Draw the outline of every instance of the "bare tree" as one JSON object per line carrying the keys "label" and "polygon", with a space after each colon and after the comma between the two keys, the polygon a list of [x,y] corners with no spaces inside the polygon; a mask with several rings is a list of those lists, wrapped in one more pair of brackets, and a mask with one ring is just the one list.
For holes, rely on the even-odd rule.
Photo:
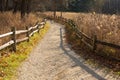
{"label": "bare tree", "polygon": [[1,12],[5,11],[5,4],[6,0],[0,0],[0,10]]}
{"label": "bare tree", "polygon": [[54,13],[53,14],[55,19],[56,15],[57,6],[56,2],[57,4],[57,0],[54,0],[53,3],[54,6],[52,6],[53,8]]}
{"label": "bare tree", "polygon": [[20,0],[19,1],[17,0],[13,0],[14,4],[12,5],[14,5],[13,9],[14,7],[13,13],[16,13],[19,8],[20,2]]}
{"label": "bare tree", "polygon": [[53,3],[52,7],[54,12],[53,14],[55,19],[56,13],[56,11],[59,10],[61,11],[61,15],[60,15],[62,18],[62,13],[63,11],[65,6],[65,2],[67,1],[64,0],[55,0],[51,3]]}
{"label": "bare tree", "polygon": [[31,7],[31,1],[33,0],[14,0],[14,8],[13,13],[15,13],[19,10],[21,13],[21,18],[22,18],[27,14],[25,13],[29,14],[31,10],[30,5]]}
{"label": "bare tree", "polygon": [[62,17],[62,13],[64,10],[66,3],[66,1],[64,0],[59,0],[58,4],[59,2],[59,5],[61,14],[60,17]]}
{"label": "bare tree", "polygon": [[25,15],[26,9],[26,0],[22,0],[21,3],[21,10],[20,8],[21,12],[21,17],[22,19]]}
{"label": "bare tree", "polygon": [[31,10],[31,1],[33,0],[27,0],[26,3],[26,10],[27,14],[29,14]]}

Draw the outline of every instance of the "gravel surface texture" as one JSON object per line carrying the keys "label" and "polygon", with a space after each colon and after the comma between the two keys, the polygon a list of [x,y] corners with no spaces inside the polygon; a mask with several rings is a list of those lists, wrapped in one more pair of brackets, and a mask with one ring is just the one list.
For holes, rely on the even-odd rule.
{"label": "gravel surface texture", "polygon": [[53,22],[54,21],[48,21],[48,22],[51,26],[49,31],[48,32],[45,36],[44,39],[42,39],[31,53],[27,60],[26,61],[22,63],[22,64],[18,70],[17,79],[15,80],[120,80],[120,79],[116,78],[113,77],[115,76],[108,75],[106,71],[104,69],[98,68],[94,68],[90,66],[86,63],[84,61],[84,59],[83,59],[72,51],[69,47],[71,47],[66,43],[65,42],[65,35],[64,26]]}

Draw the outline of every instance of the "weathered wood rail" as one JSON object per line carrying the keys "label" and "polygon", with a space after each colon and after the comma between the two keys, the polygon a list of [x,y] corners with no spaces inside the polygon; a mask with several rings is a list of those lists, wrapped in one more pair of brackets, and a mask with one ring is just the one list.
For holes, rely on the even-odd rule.
{"label": "weathered wood rail", "polygon": [[[13,50],[16,51],[16,44],[24,41],[29,41],[30,37],[34,35],[34,33],[38,32],[43,28],[44,28],[45,23],[46,25],[46,20],[42,20],[44,21],[40,23],[38,21],[37,24],[35,26],[31,27],[30,28],[26,27],[26,30],[16,30],[16,28],[14,27],[11,28],[11,32],[6,33],[4,34],[0,34],[0,39],[5,38],[3,37],[11,36],[12,37],[11,40],[0,46],[0,50],[5,49],[7,47],[12,46]],[[27,36],[23,38],[19,39],[16,39],[16,36],[21,34],[26,34]]]}
{"label": "weathered wood rail", "polygon": [[[78,25],[76,25],[74,21],[70,19],[62,18],[64,17],[58,17],[54,18],[53,16],[48,16],[49,19],[54,19],[59,21],[63,21],[61,22],[66,23],[70,25],[75,32],[78,37],[79,37],[82,42],[92,50],[94,51],[92,52],[96,52],[97,48],[97,46],[98,44],[106,46],[117,49],[120,49],[120,45],[118,45],[111,43],[103,41],[97,39],[97,35],[93,35],[95,36],[92,38],[91,38],[87,35],[81,31],[80,30],[78,27]],[[120,59],[118,58],[110,57],[113,58],[120,61]]]}
{"label": "weathered wood rail", "polygon": [[[97,39],[97,35],[94,35],[94,38],[91,38],[81,31],[80,31],[80,29],[78,29],[77,25],[76,26],[73,20],[69,20],[66,22],[71,23],[70,25],[72,26],[73,29],[76,31],[76,33],[78,36],[82,36],[82,38],[85,38],[91,41],[93,41],[94,45],[90,45],[94,47],[94,45],[101,44],[102,45],[108,46],[114,48],[120,49],[120,45],[117,45],[112,43],[106,42],[105,41],[102,41]],[[88,45],[89,43],[86,42]],[[64,19],[64,18],[63,18]],[[65,21],[65,20],[64,21]]]}

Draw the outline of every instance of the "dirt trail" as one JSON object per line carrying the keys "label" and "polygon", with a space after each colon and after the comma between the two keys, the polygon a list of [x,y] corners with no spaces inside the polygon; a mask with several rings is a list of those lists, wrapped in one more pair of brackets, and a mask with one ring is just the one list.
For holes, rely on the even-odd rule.
{"label": "dirt trail", "polygon": [[87,65],[81,57],[77,55],[71,50],[70,51],[69,44],[68,46],[65,42],[64,36],[65,36],[64,32],[65,33],[63,26],[59,24],[52,22],[50,22],[48,21],[51,26],[50,30],[48,32],[44,38],[37,46],[32,52],[27,60],[23,63],[18,71],[18,75],[17,80],[106,80],[103,78],[106,78],[108,80],[118,80],[116,79],[112,79],[114,78],[109,75],[107,75],[102,71],[98,69],[92,69],[91,67],[87,67],[90,65]]}

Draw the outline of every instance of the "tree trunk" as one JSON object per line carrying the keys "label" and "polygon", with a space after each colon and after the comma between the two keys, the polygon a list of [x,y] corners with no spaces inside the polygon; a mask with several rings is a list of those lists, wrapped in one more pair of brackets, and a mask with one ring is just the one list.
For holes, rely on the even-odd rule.
{"label": "tree trunk", "polygon": [[2,0],[0,1],[1,5],[0,3],[1,12],[5,11],[4,10],[5,5],[4,4],[4,0]]}
{"label": "tree trunk", "polygon": [[27,0],[26,5],[27,5],[26,8],[27,6],[26,11],[28,15],[31,11],[31,0]]}
{"label": "tree trunk", "polygon": [[56,10],[54,10],[54,20],[56,16]]}
{"label": "tree trunk", "polygon": [[62,18],[62,13],[63,13],[61,9],[61,13],[60,17]]}
{"label": "tree trunk", "polygon": [[56,15],[56,8],[57,10],[56,0],[54,0],[53,4],[54,4],[53,8],[54,10],[54,14],[53,14],[55,19]]}
{"label": "tree trunk", "polygon": [[5,5],[6,3],[5,9],[8,10],[8,0],[6,0],[6,2]]}
{"label": "tree trunk", "polygon": [[14,1],[14,8],[13,13],[16,13],[17,12],[18,2],[16,1]]}
{"label": "tree trunk", "polygon": [[21,18],[24,18],[26,10],[26,0],[22,0],[21,3]]}

